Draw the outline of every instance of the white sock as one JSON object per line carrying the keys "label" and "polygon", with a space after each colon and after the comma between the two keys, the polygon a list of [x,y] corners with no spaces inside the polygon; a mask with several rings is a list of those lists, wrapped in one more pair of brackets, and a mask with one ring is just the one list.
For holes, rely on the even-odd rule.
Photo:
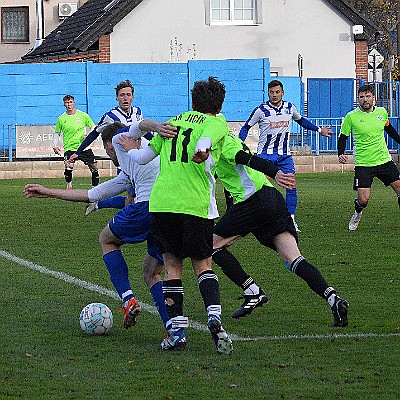
{"label": "white sock", "polygon": [[259,286],[255,283],[252,283],[249,287],[244,290],[245,295],[255,295],[259,294],[260,290]]}
{"label": "white sock", "polygon": [[334,293],[328,297],[327,301],[331,308],[335,303],[336,297],[336,294]]}

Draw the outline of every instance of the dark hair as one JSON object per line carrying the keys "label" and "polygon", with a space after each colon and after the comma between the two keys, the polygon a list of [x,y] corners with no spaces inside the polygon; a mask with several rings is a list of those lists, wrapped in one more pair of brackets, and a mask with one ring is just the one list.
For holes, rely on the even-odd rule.
{"label": "dark hair", "polygon": [[115,91],[116,89],[116,96],[118,96],[119,91],[124,88],[131,88],[132,90],[132,95],[134,92],[134,88],[130,80],[126,80],[121,82],[116,86]]}
{"label": "dark hair", "polygon": [[358,94],[359,94],[363,92],[369,92],[373,94],[374,96],[374,85],[370,84],[368,84],[360,86],[358,90]]}
{"label": "dark hair", "polygon": [[217,114],[221,111],[222,105],[224,101],[226,92],[224,84],[219,81],[214,77],[210,76],[207,81],[204,80],[195,82],[191,91],[192,96],[192,100],[193,110],[203,113]]}
{"label": "dark hair", "polygon": [[280,86],[283,91],[283,85],[281,81],[277,80],[273,80],[268,83],[268,89],[272,88],[273,87]]}
{"label": "dark hair", "polygon": [[103,129],[101,133],[102,141],[105,142],[111,142],[113,137],[117,132],[118,131],[126,126],[126,125],[120,122],[115,122],[113,123],[108,125]]}
{"label": "dark hair", "polygon": [[72,100],[70,99],[74,100],[74,96],[70,94],[68,94],[63,97],[63,102],[67,101],[68,100]]}

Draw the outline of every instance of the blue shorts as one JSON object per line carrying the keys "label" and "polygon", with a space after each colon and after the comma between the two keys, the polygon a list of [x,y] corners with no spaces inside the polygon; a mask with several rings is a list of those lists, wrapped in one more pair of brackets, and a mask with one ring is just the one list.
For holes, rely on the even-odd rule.
{"label": "blue shorts", "polygon": [[293,158],[291,155],[287,155],[269,154],[262,153],[258,155],[261,158],[266,159],[270,161],[283,172],[286,173],[291,173],[295,174],[296,172]]}
{"label": "blue shorts", "polygon": [[149,202],[140,202],[136,203],[130,203],[118,212],[117,212],[109,223],[109,227],[113,234],[124,243],[141,243],[147,240],[148,253],[155,258],[161,263],[163,263],[163,259],[153,236],[152,229],[152,219],[149,210]]}

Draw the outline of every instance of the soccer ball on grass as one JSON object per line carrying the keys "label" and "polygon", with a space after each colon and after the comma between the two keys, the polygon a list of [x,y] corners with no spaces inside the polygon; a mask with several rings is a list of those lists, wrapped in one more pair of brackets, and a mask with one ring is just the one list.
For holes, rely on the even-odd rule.
{"label": "soccer ball on grass", "polygon": [[102,303],[90,303],[83,308],[81,312],[79,317],[81,329],[86,333],[90,335],[106,335],[110,330],[113,324],[113,316],[111,311],[108,306]]}

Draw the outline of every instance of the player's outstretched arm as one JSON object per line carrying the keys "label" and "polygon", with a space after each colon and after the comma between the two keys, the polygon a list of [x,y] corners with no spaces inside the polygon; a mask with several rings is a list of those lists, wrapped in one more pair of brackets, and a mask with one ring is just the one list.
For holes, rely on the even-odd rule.
{"label": "player's outstretched arm", "polygon": [[156,132],[162,136],[168,138],[174,137],[177,133],[177,129],[172,123],[168,122],[164,122],[160,123],[156,121],[148,119],[144,119],[132,124],[129,129],[126,135],[137,139],[143,136],[148,132]]}
{"label": "player's outstretched arm", "polygon": [[38,184],[28,184],[24,187],[23,194],[24,198],[55,198],[68,201],[83,202],[89,202],[88,194],[88,190],[80,189],[75,190],[54,189],[48,188]]}

